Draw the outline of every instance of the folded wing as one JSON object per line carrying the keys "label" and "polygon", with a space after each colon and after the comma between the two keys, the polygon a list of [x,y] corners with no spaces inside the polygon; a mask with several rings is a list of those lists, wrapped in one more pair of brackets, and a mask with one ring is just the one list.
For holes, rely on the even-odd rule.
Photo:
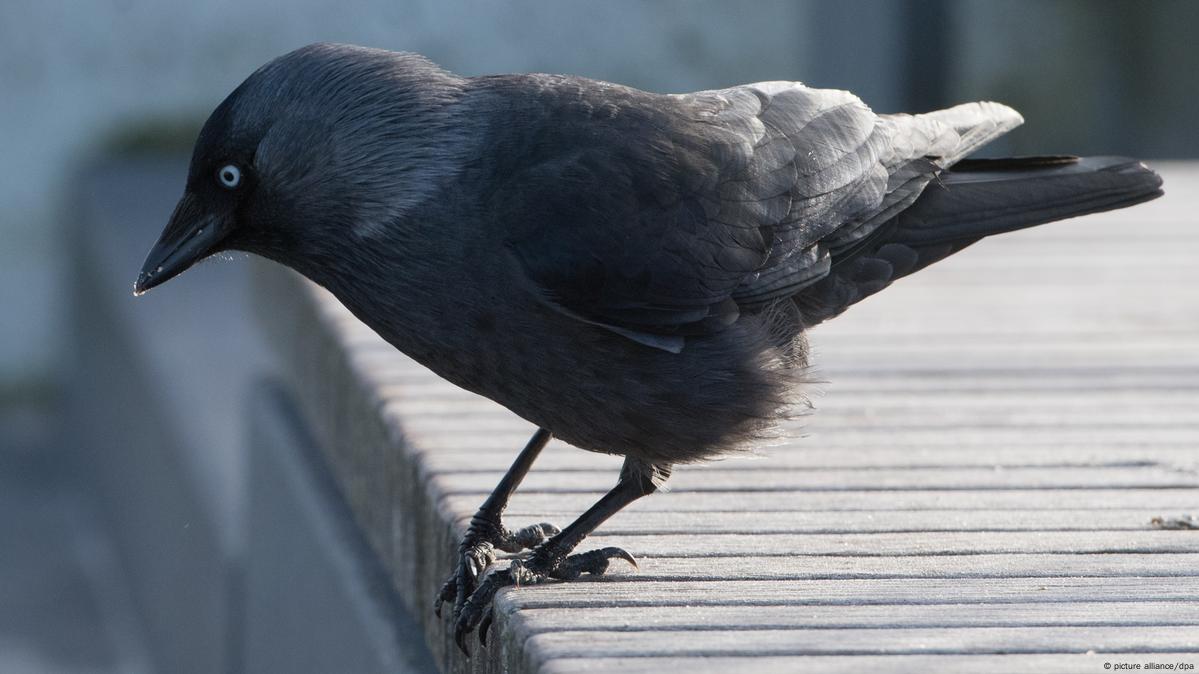
{"label": "folded wing", "polygon": [[678,96],[661,96],[580,80],[538,82],[544,101],[544,131],[537,137],[546,150],[513,176],[497,207],[507,222],[523,222],[510,239],[511,249],[548,304],[563,312],[654,347],[677,352],[686,337],[723,329],[745,310],[794,294],[828,276],[835,256],[859,246],[897,213],[910,206],[939,172],[1022,121],[1014,111],[994,103],[969,104],[925,115],[876,115],[849,92],[812,89],[793,82],[769,82]]}

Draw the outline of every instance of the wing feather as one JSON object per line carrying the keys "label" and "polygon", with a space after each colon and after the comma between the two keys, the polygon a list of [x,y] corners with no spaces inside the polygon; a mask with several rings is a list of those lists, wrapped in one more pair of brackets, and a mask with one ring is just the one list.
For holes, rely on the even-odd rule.
{"label": "wing feather", "polygon": [[507,223],[518,223],[507,243],[545,302],[565,313],[656,348],[677,351],[684,337],[724,329],[744,309],[794,294],[828,275],[834,257],[861,244],[897,213],[911,204],[940,170],[1018,122],[1018,115],[998,104],[972,104],[925,115],[876,115],[856,97],[844,91],[811,89],[794,82],[767,82],[684,95],[661,96],[580,79],[527,76],[515,85],[531,102],[524,112],[535,129],[535,142],[493,201],[494,212]]}

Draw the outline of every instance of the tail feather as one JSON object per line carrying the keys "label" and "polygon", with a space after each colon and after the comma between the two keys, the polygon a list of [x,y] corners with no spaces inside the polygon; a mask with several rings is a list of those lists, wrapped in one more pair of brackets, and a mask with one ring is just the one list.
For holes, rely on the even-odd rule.
{"label": "tail feather", "polygon": [[963,160],[930,184],[914,204],[895,218],[896,227],[887,239],[912,245],[947,243],[999,234],[1076,216],[1131,206],[1160,196],[1162,182],[1159,176],[1139,161],[1120,157],[1045,157]]}
{"label": "tail feather", "polygon": [[1009,232],[1072,217],[1130,206],[1162,196],[1161,178],[1141,162],[1123,157],[1076,157],[1052,156],[962,160],[940,175],[910,207],[880,227],[868,240],[834,257],[829,276],[803,290],[794,299],[809,326],[822,322],[900,279],[958,251],[987,236]]}
{"label": "tail feather", "polygon": [[1024,119],[1017,111],[1005,105],[989,101],[960,104],[949,108],[921,114],[919,117],[931,119],[954,129],[960,138],[951,155],[938,158],[938,164],[944,167],[953,166],[980,148],[1022,124]]}

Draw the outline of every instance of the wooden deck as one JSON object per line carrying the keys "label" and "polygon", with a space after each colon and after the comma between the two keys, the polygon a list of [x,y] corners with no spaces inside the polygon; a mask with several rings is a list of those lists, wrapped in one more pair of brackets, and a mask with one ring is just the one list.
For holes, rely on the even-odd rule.
{"label": "wooden deck", "polygon": [[[642,562],[636,572],[617,563],[608,577],[506,590],[499,595],[492,645],[463,660],[428,607],[449,566],[457,535],[533,430],[496,404],[456,389],[390,349],[323,293],[305,286],[304,298],[272,308],[280,340],[289,342],[298,390],[345,494],[406,602],[425,620],[431,648],[446,670],[570,672],[689,671],[806,671],[1101,672],[1107,662],[1199,666],[1199,533],[1183,517],[1199,507],[1199,166],[1164,165],[1168,197],[1135,209],[1065,222],[985,242],[896,285],[812,334],[816,362],[824,379],[814,413],[786,444],[761,457],[676,469],[669,491],[635,503],[583,544],[624,546]],[[545,520],[565,525],[613,484],[620,461],[553,443],[512,501],[506,523],[512,527]],[[270,287],[296,282],[264,269]]]}

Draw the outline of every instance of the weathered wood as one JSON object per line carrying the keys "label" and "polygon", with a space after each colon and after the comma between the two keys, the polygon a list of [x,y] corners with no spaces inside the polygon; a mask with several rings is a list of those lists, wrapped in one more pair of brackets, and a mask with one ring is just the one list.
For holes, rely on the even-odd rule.
{"label": "weathered wood", "polygon": [[1103,664],[1126,663],[1148,663],[1196,663],[1195,653],[1182,652],[1142,654],[1135,653],[1113,654],[1081,652],[1076,654],[1029,654],[917,655],[895,654],[883,656],[755,656],[749,665],[745,657],[705,657],[557,658],[544,663],[539,670],[548,674],[580,674],[598,672],[620,672],[624,674],[642,674],[679,671],[691,674],[725,674],[750,666],[755,674],[793,674],[797,672],[819,672],[823,674],[860,674],[864,672],[942,672],[948,674],[983,674],[1021,672],[1034,672],[1038,674],[1071,674],[1106,671]]}
{"label": "weathered wood", "polygon": [[[900,450],[885,447],[864,449],[850,453],[819,447],[774,451],[767,449],[760,453],[728,457],[708,465],[726,470],[777,470],[781,467],[810,471],[868,468],[897,470],[914,469],[966,469],[983,467],[998,471],[1010,468],[1131,467],[1159,464],[1168,468],[1199,465],[1199,459],[1192,450],[1175,447],[1134,447],[1122,450],[1120,457],[1113,459],[1108,450],[1091,447],[983,447],[969,453],[943,446]],[[496,441],[493,436],[479,435],[479,444],[465,444],[441,437],[434,446],[425,446],[419,454],[430,470],[437,472],[491,470],[503,470],[511,461],[515,453],[509,444]],[[560,442],[552,442],[538,460],[538,465],[546,470],[609,470],[619,466],[620,458],[594,453],[577,451]],[[424,436],[415,435],[414,441],[424,440]]]}
{"label": "weathered wood", "polygon": [[591,657],[608,658],[644,654],[760,657],[770,655],[839,655],[944,653],[948,654],[967,653],[992,654],[1005,653],[1077,653],[1095,650],[1107,653],[1135,652],[1144,653],[1199,650],[1199,631],[1192,626],[1057,627],[1019,627],[939,628],[932,630],[899,628],[855,629],[746,630],[605,632],[552,632],[537,634],[529,638],[525,646],[534,661],[563,657]]}
{"label": "weathered wood", "polygon": [[672,606],[595,606],[584,612],[568,608],[525,608],[520,611],[522,626],[532,632],[557,631],[645,631],[653,629],[757,630],[768,629],[857,629],[899,627],[908,628],[1034,626],[1170,626],[1199,625],[1199,604],[1179,601],[1083,601],[1079,602],[1024,603],[905,604],[901,612],[892,604],[843,605],[696,605],[683,612]]}
{"label": "weathered wood", "polygon": [[1055,552],[1100,554],[1118,552],[1136,552],[1147,554],[1162,552],[1199,552],[1199,534],[1170,531],[958,531],[942,532],[799,534],[755,534],[752,522],[747,522],[746,533],[732,534],[676,535],[646,533],[635,536],[598,532],[591,540],[593,545],[626,547],[635,555],[649,556],[670,554],[702,556],[751,555],[769,556],[843,554],[901,556],[919,554],[975,554]]}
{"label": "weathered wood", "polygon": [[[1093,531],[1097,532],[1142,531],[1153,529],[1151,519],[1163,516],[1160,510],[1072,510],[1053,510],[992,511],[988,510],[860,511],[755,512],[748,518],[744,512],[636,512],[631,516],[617,516],[605,523],[603,531],[610,535],[676,534],[681,535],[712,534],[733,535],[751,530],[756,534],[856,534],[954,532],[1044,532]],[[505,516],[510,527],[519,527],[548,519],[563,521],[574,517],[577,512],[555,506],[544,510],[524,511],[509,509]],[[461,517],[464,526],[470,517]]]}
{"label": "weathered wood", "polygon": [[[534,429],[484,398],[460,391],[398,354],[322,292],[308,288],[294,304],[274,306],[306,406],[341,487],[406,602],[423,616],[431,648],[446,670],[480,672],[817,671],[1102,672],[1104,663],[1199,663],[1199,531],[1155,529],[1150,520],[1199,511],[1199,229],[1191,215],[1199,204],[1199,167],[1177,165],[1165,175],[1171,197],[1137,209],[1076,220],[981,243],[865,302],[811,335],[817,364],[813,414],[789,426],[790,439],[755,456],[677,469],[667,493],[641,500],[603,527],[582,546],[622,545],[643,561],[639,570],[614,562],[608,577],[501,590],[491,645],[467,662],[451,644],[447,622],[434,619],[425,608],[450,566],[457,534]],[[507,510],[508,525],[569,521],[614,483],[620,458],[581,452],[555,441],[546,449]]]}
{"label": "weathered wood", "polygon": [[[1105,487],[1150,488],[1199,488],[1199,476],[1161,466],[1138,466],[1010,467],[1000,471],[989,468],[936,468],[828,470],[816,471],[771,469],[768,463],[753,469],[732,470],[723,468],[729,461],[700,469],[680,472],[672,481],[670,489],[680,491],[705,491],[711,489],[743,491],[870,490],[936,489],[941,490],[967,490],[1033,488],[1071,489]],[[616,479],[611,471],[541,471],[530,474],[521,487],[528,492],[599,491],[610,487]],[[502,475],[501,470],[439,473],[433,480],[445,493],[490,491]]]}
{"label": "weathered wood", "polygon": [[[997,511],[1004,510],[1034,512],[1040,510],[1079,509],[1091,510],[1152,508],[1170,511],[1196,509],[1196,495],[1194,489],[1121,489],[1031,490],[1014,489],[979,492],[959,491],[866,491],[756,492],[717,491],[691,492],[671,491],[669,499],[643,499],[621,513],[678,512],[722,512],[745,513],[772,512],[818,512],[845,511],[850,519],[854,511],[903,511],[914,510]],[[508,511],[515,513],[539,513],[560,510],[577,514],[603,494],[598,491],[587,493],[516,493]],[[474,494],[443,495],[440,503],[449,508],[446,512],[466,512],[477,506],[478,496]]]}
{"label": "weathered wood", "polygon": [[[994,393],[978,391],[970,398],[952,394],[932,395],[916,395],[912,398],[896,396],[897,391],[868,392],[865,388],[854,393],[863,400],[857,404],[847,404],[848,396],[837,394],[817,401],[815,413],[803,418],[803,425],[814,429],[835,428],[848,417],[866,425],[881,420],[889,424],[896,423],[891,417],[935,419],[947,413],[956,414],[987,412],[1009,414],[1043,413],[1047,407],[1056,412],[1081,416],[1073,421],[1078,425],[1092,425],[1097,408],[1110,409],[1107,418],[1139,418],[1146,413],[1163,412],[1173,415],[1176,422],[1194,422],[1197,418],[1189,404],[1195,393],[1194,388],[1166,391],[1158,390],[1143,391],[1079,393],[1066,390],[1037,393],[1025,391]],[[457,415],[490,412],[490,405],[484,401],[449,399],[425,395],[405,399],[405,414],[409,407],[432,424],[434,420],[452,418]],[[843,379],[837,383],[838,387],[848,385]]]}
{"label": "weathered wood", "polygon": [[[837,377],[817,387],[837,392],[853,392],[853,398],[845,398],[845,405],[859,409],[871,409],[870,403],[900,401],[892,394],[899,391],[919,396],[944,396],[972,405],[972,400],[951,395],[966,390],[979,396],[1007,392],[1052,391],[1086,400],[1089,396],[1126,391],[1151,394],[1177,392],[1190,393],[1199,387],[1199,368],[1184,368],[1162,363],[1137,368],[1117,367],[1106,364],[1065,369],[1050,367],[1027,368],[1007,367],[1001,369],[979,370],[970,369],[902,368],[900,364],[855,373],[848,362],[832,373],[825,372],[825,379]],[[437,400],[449,405],[489,405],[484,398],[462,394],[453,395],[439,382],[426,373],[401,363],[399,368],[387,354],[388,346],[380,343],[377,357],[365,366],[370,369],[364,374],[389,402],[401,400],[417,404],[429,399]],[[822,410],[835,397],[822,397],[817,399]],[[1090,335],[1079,333],[1072,337],[1078,340],[1089,339]],[[963,340],[977,335],[962,335]]]}
{"label": "weathered wood", "polygon": [[[1040,448],[1052,445],[1071,448],[1108,447],[1115,449],[1149,447],[1159,449],[1191,450],[1199,445],[1199,430],[1146,427],[1071,428],[1065,425],[1054,427],[1045,426],[1022,430],[994,422],[986,426],[964,427],[887,427],[859,428],[850,423],[834,432],[813,433],[801,426],[796,428],[797,438],[813,448],[876,447],[903,451],[934,447],[960,447],[966,451],[980,448],[1003,449]],[[527,424],[515,425],[498,419],[489,422],[480,420],[444,432],[447,439],[460,439],[462,444],[468,444],[482,432],[495,439],[502,436],[506,449],[500,449],[515,457],[515,448],[519,448],[533,431]],[[414,437],[433,431],[431,422],[415,430],[410,435]],[[787,450],[774,447],[768,449],[767,456],[781,456]]]}
{"label": "weathered wood", "polygon": [[679,580],[657,581],[637,579],[631,572],[601,579],[585,579],[567,584],[545,584],[501,591],[499,601],[504,611],[520,608],[612,606],[793,606],[798,610],[806,605],[892,605],[902,612],[902,606],[914,604],[1017,603],[1036,602],[1053,603],[1098,600],[1113,602],[1163,601],[1199,602],[1199,576],[1183,576],[1166,579],[1133,577],[1019,578],[882,578],[795,580],[780,582],[773,580]]}

